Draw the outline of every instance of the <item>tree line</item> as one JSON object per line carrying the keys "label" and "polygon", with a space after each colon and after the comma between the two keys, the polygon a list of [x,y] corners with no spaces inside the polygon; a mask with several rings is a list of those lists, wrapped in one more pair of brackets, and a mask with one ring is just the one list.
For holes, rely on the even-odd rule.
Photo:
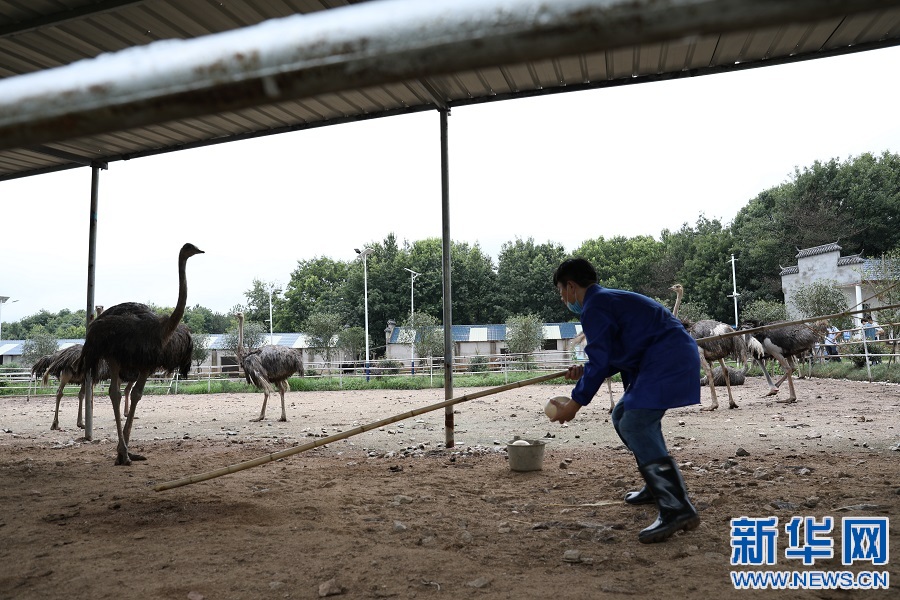
{"label": "tree line", "polygon": [[[737,260],[737,281],[742,307],[752,303],[782,304],[780,267],[796,264],[797,250],[838,241],[845,255],[863,252],[865,256],[896,255],[900,246],[900,155],[886,152],[877,157],[868,153],[844,160],[833,159],[796,170],[784,183],[761,192],[741,209],[729,225],[701,214],[694,224],[684,223],[679,230],[663,230],[657,239],[651,236],[598,238],[587,240],[569,254],[561,244],[517,238],[503,245],[496,262],[476,244],[451,242],[453,322],[459,324],[504,323],[515,316],[532,315],[544,322],[563,322],[571,319],[552,284],[552,271],[568,256],[581,256],[593,262],[603,285],[636,291],[671,305],[675,299],[668,288],[677,281],[685,287],[684,307],[695,317],[712,318],[729,323],[733,321],[731,254]],[[365,345],[359,336],[365,320],[363,263],[359,260],[343,261],[322,256],[299,260],[285,287],[272,293],[274,330],[311,332],[322,337],[333,331],[352,330],[356,345]],[[413,281],[415,310],[420,320],[442,321],[442,244],[438,237],[400,244],[392,233],[367,245],[374,251],[367,259],[369,339],[376,352],[383,343],[383,332],[391,319],[401,324],[409,321],[411,275],[405,268],[421,274]],[[185,321],[194,333],[224,333],[234,328],[233,312],[243,309],[248,323],[268,324],[270,283],[256,279],[245,292],[246,303],[223,315],[198,305],[186,310]],[[24,340],[39,330],[63,338],[84,337],[84,310],[55,313],[45,311],[3,326],[4,337]],[[169,308],[157,307],[162,314]]]}

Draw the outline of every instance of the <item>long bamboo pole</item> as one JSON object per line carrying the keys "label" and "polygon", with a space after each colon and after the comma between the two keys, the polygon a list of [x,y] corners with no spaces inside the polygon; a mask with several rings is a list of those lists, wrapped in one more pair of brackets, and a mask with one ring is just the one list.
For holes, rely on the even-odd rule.
{"label": "long bamboo pole", "polygon": [[357,427],[348,431],[336,434],[248,461],[232,465],[215,470],[160,484],[154,486],[154,491],[163,491],[215,478],[254,467],[369,431],[373,429],[467,401],[558,378],[563,376],[568,372],[564,370],[476,392],[444,401]]}
{"label": "long bamboo pole", "polygon": [[750,334],[783,327],[810,323],[822,320],[829,320],[861,313],[875,312],[889,309],[900,308],[900,304],[892,304],[883,306],[854,310],[850,310],[838,313],[790,321],[779,322],[753,328],[742,329],[703,338],[698,338],[696,342],[712,341],[741,335]]}

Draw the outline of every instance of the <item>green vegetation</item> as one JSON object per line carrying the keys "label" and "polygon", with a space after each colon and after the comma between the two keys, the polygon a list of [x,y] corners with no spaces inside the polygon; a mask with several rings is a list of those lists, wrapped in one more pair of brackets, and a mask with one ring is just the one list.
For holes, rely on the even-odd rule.
{"label": "green vegetation", "polygon": [[[696,319],[704,316],[730,323],[733,317],[731,269],[727,259],[733,254],[737,260],[737,280],[742,312],[756,301],[783,304],[780,267],[797,264],[796,250],[839,241],[844,255],[863,252],[866,256],[900,260],[900,229],[895,220],[900,211],[900,155],[886,152],[878,156],[867,153],[844,160],[833,159],[797,169],[788,180],[749,199],[730,224],[700,215],[695,222],[651,236],[597,238],[584,241],[570,252],[594,262],[602,285],[632,290],[660,300],[669,307],[674,299],[668,288],[676,281],[684,285],[683,315]],[[476,244],[450,243],[454,323],[462,324],[506,323],[514,315],[536,315],[541,322],[565,322],[571,318],[551,283],[553,270],[569,254],[561,244],[517,238],[504,244],[495,262]],[[245,293],[246,305],[233,307],[245,313],[248,329],[254,322],[267,333],[270,297],[275,331],[301,331],[313,315],[329,315],[342,329],[362,327],[365,319],[363,262],[320,257],[299,260],[283,288],[255,279]],[[390,319],[401,323],[410,313],[410,279],[406,267],[422,274],[415,281],[416,328],[426,325],[420,314],[440,323],[443,317],[442,244],[438,237],[401,243],[390,233],[382,240],[365,244],[374,251],[368,258],[368,315],[375,359],[383,352],[380,336]],[[59,339],[84,337],[85,311],[65,311],[55,314],[44,311],[2,327],[6,339],[26,339],[37,326]],[[224,333],[233,321],[231,317],[197,306],[186,309],[185,320],[194,333]],[[800,310],[821,314],[830,303],[828,290],[811,290]],[[340,340],[341,347],[359,348],[359,335],[355,332],[352,340]],[[897,301],[900,287],[881,296],[881,302]],[[896,322],[898,313],[880,315],[879,323]],[[898,276],[892,267],[877,277],[882,281]]]}

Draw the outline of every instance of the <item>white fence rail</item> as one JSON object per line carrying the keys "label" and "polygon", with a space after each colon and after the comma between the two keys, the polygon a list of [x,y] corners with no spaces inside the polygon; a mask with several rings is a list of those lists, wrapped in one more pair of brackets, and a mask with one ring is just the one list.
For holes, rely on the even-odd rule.
{"label": "white fence rail", "polygon": [[[443,376],[443,357],[417,358],[411,365],[409,360],[371,360],[367,366],[364,361],[322,361],[308,362],[304,365],[306,378],[364,378],[368,380],[396,376],[414,376],[429,377],[432,381]],[[455,356],[452,362],[454,375],[486,373],[508,373],[561,370],[579,361],[573,351],[540,351],[529,355],[513,354]],[[214,382],[228,381],[237,383],[244,381],[244,374],[235,366],[213,367],[194,367],[187,378],[174,377],[155,377],[148,379],[145,389],[148,393],[176,394],[184,386],[205,382],[209,393]],[[836,334],[841,359],[861,356],[869,363],[897,361],[900,354],[890,352],[897,339],[863,340],[860,330],[854,329],[851,341],[843,341],[842,332]],[[45,386],[31,376],[30,370],[0,370],[0,387],[3,395],[32,396],[56,396],[59,382],[54,378]],[[809,359],[815,362],[823,362],[831,358],[825,353],[824,344],[819,344]],[[108,395],[108,381],[101,381],[95,388],[95,395]],[[875,343],[887,346],[888,353],[873,353],[869,347]],[[63,392],[67,395],[77,395],[80,385],[69,384]],[[863,353],[853,353],[849,349],[859,345],[863,347]],[[889,332],[890,324],[882,328]]]}

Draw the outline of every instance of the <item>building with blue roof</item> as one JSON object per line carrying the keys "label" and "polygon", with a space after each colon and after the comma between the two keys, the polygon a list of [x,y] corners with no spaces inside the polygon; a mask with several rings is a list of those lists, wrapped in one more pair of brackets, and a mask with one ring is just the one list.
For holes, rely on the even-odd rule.
{"label": "building with blue roof", "polygon": [[[487,356],[506,354],[508,350],[506,343],[506,324],[487,324],[485,325],[453,325],[451,329],[455,357]],[[535,349],[535,357],[557,355],[568,352],[570,341],[582,332],[581,324],[576,322],[544,323],[543,328],[543,341],[541,347]],[[405,362],[411,359],[413,336],[417,334],[416,330],[407,327],[397,326],[394,321],[389,321],[385,334],[386,345],[385,358]]]}

